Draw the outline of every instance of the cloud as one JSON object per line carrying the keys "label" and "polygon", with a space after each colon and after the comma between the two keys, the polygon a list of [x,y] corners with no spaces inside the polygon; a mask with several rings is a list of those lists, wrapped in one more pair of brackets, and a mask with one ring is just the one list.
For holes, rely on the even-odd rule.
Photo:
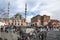
{"label": "cloud", "polygon": [[[60,19],[60,0],[10,0],[10,15],[13,15],[17,13],[17,12],[21,12],[22,13],[20,14],[25,13],[25,3],[27,3],[27,15],[28,13],[27,17],[27,21],[31,22],[30,21],[31,17],[38,14],[42,15],[46,14],[44,15],[50,15],[52,17],[50,18],[56,19]],[[8,4],[7,0],[0,0],[0,4],[1,8],[7,8],[4,10],[9,10],[7,9],[8,5],[7,2]],[[24,15],[25,14],[21,15],[24,16]],[[4,2],[4,3],[3,4],[3,2]],[[28,20],[28,18],[29,18],[29,19]]]}
{"label": "cloud", "polygon": [[31,18],[34,16],[32,15],[28,16],[27,16],[26,20],[27,22],[31,22]]}
{"label": "cloud", "polygon": [[39,7],[40,3],[36,3],[38,4],[33,8],[32,7],[31,11],[34,11]]}
{"label": "cloud", "polygon": [[55,14],[52,14],[51,18],[53,19],[57,19],[60,20],[60,9],[58,10],[51,12]]}
{"label": "cloud", "polygon": [[[35,9],[35,12],[37,9],[39,13],[36,14],[45,15],[43,14],[47,15],[50,15],[51,17],[51,18],[55,19],[59,19],[60,21],[59,16],[60,18],[59,14],[60,16],[60,11],[59,13],[60,9],[60,0],[52,0],[48,1],[45,1],[41,3],[46,3],[46,5],[40,6]],[[40,11],[39,12],[39,10],[40,10]]]}
{"label": "cloud", "polygon": [[53,16],[51,15],[53,14],[46,11],[40,11],[42,12],[38,14],[43,15]]}

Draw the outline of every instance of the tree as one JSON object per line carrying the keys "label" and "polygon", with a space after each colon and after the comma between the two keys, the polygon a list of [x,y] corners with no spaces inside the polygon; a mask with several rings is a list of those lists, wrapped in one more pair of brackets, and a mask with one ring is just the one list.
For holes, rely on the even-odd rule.
{"label": "tree", "polygon": [[48,25],[52,25],[52,22],[49,22]]}

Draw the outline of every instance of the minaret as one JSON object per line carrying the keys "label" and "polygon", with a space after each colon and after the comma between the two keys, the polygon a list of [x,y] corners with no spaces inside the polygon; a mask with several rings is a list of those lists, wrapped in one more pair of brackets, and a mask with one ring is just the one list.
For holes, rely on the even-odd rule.
{"label": "minaret", "polygon": [[8,25],[10,25],[9,21],[10,9],[10,0],[8,3]]}
{"label": "minaret", "polygon": [[25,21],[26,21],[27,9],[27,4],[25,4]]}
{"label": "minaret", "polygon": [[9,19],[10,9],[10,2],[8,2],[8,17]]}

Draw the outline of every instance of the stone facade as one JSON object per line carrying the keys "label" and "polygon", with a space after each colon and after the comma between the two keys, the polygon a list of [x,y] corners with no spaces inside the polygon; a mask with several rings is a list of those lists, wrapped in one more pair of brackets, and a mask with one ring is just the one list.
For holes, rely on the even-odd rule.
{"label": "stone facade", "polygon": [[42,15],[44,16],[38,15],[36,16],[32,18],[31,17],[31,21],[32,25],[36,25],[34,26],[38,25],[36,26],[45,25],[43,26],[47,25],[50,20],[50,16]]}
{"label": "stone facade", "polygon": [[26,26],[26,22],[24,18],[22,16],[22,14],[21,16],[18,12],[17,14],[13,16],[14,17],[7,19],[9,18],[0,18],[0,21],[6,23],[7,25],[9,21],[9,25],[20,26]]}

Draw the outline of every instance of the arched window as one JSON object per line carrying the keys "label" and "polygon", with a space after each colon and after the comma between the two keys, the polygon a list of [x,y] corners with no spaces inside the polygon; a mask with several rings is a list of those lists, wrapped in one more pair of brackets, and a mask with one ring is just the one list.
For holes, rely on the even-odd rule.
{"label": "arched window", "polygon": [[18,24],[19,26],[19,23]]}

